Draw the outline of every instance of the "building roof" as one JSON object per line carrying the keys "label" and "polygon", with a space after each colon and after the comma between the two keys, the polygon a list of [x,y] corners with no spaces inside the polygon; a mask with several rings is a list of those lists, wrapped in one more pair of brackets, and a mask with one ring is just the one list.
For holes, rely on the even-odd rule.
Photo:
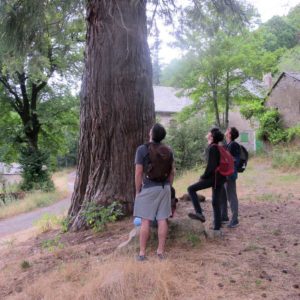
{"label": "building roof", "polygon": [[272,87],[267,95],[268,96],[270,95],[273,90],[284,76],[287,76],[292,78],[298,81],[300,81],[300,73],[292,72],[282,72],[278,79],[277,80]]}
{"label": "building roof", "polygon": [[154,86],[153,85],[154,95],[155,111],[158,112],[163,112],[174,113],[179,112],[185,107],[192,104],[192,100],[186,97],[177,97],[176,94],[180,91],[172,87]]}

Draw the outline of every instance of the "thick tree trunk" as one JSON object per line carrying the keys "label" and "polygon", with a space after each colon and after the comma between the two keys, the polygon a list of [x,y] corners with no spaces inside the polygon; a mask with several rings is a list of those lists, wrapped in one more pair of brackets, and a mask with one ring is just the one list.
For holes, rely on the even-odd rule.
{"label": "thick tree trunk", "polygon": [[117,201],[121,203],[125,214],[131,213],[134,199],[134,156],[137,146],[147,140],[149,131],[155,119],[152,83],[152,73],[149,49],[147,42],[146,13],[146,1],[122,1],[112,0],[106,1],[92,0],[87,3],[87,41],[85,57],[85,71],[83,79],[81,95],[81,126],[78,165],[75,187],[69,212],[71,230],[79,230],[86,225],[81,213],[86,203],[91,202],[104,205]]}

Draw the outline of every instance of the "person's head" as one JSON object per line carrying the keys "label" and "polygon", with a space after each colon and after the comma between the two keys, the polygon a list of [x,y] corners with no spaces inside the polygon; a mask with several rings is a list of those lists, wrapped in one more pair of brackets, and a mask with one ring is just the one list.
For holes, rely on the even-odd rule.
{"label": "person's head", "polygon": [[226,139],[227,142],[233,141],[239,137],[239,131],[234,127],[231,127],[227,128],[227,129],[225,133]]}
{"label": "person's head", "polygon": [[223,141],[224,137],[224,134],[217,128],[212,128],[208,133],[206,136],[208,143],[209,144],[213,144],[211,143],[217,144],[222,141]]}
{"label": "person's head", "polygon": [[150,140],[155,142],[158,143],[162,141],[165,137],[166,135],[166,131],[164,127],[161,124],[157,123],[151,128],[150,133]]}

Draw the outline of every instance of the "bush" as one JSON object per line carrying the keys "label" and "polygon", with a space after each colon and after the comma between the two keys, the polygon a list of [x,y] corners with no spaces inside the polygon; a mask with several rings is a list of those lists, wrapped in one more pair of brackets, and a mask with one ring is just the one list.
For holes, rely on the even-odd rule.
{"label": "bush", "polygon": [[37,150],[29,149],[25,148],[21,150],[20,163],[23,169],[22,174],[23,181],[21,187],[22,190],[35,190],[50,191],[54,190],[54,185],[50,177],[49,172],[47,167],[48,161],[48,155]]}
{"label": "bush", "polygon": [[202,118],[198,116],[196,116],[186,121],[181,123],[173,122],[170,126],[166,142],[170,145],[175,153],[176,169],[180,171],[193,167],[203,162],[205,157],[204,153],[207,145],[207,141],[205,137],[210,127],[206,119]]}
{"label": "bush", "polygon": [[275,145],[281,142],[285,142],[287,139],[287,134],[285,130],[283,128],[279,112],[275,109],[271,109],[267,111],[259,118],[260,123],[260,127],[258,131],[258,137],[263,140],[265,141],[269,141],[271,144]]}
{"label": "bush", "polygon": [[123,215],[120,205],[116,202],[114,202],[110,205],[106,207],[97,204],[93,202],[89,202],[83,212],[83,216],[85,219],[87,226],[97,232],[104,230],[109,222],[115,222],[119,217]]}

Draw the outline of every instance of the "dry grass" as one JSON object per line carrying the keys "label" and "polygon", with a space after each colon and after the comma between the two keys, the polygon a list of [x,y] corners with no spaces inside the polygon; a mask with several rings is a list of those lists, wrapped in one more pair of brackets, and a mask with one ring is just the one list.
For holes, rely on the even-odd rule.
{"label": "dry grass", "polygon": [[35,283],[26,288],[21,295],[17,295],[11,299],[92,299],[108,299],[112,300],[123,299],[173,299],[178,294],[183,292],[181,289],[181,283],[183,279],[170,261],[161,262],[157,260],[141,263],[137,262],[131,257],[118,256],[120,257],[111,256],[105,260],[97,259],[83,262],[75,262],[63,264],[48,274],[47,277],[39,277]]}
{"label": "dry grass", "polygon": [[67,197],[69,193],[68,188],[68,174],[72,170],[68,169],[55,173],[53,176],[53,180],[56,188],[54,192],[48,192],[36,191],[27,193],[24,199],[18,201],[14,201],[5,206],[3,205],[0,210],[0,219],[11,217],[25,212],[31,211],[35,209],[40,207],[44,207],[52,204],[53,203],[63,199]]}

